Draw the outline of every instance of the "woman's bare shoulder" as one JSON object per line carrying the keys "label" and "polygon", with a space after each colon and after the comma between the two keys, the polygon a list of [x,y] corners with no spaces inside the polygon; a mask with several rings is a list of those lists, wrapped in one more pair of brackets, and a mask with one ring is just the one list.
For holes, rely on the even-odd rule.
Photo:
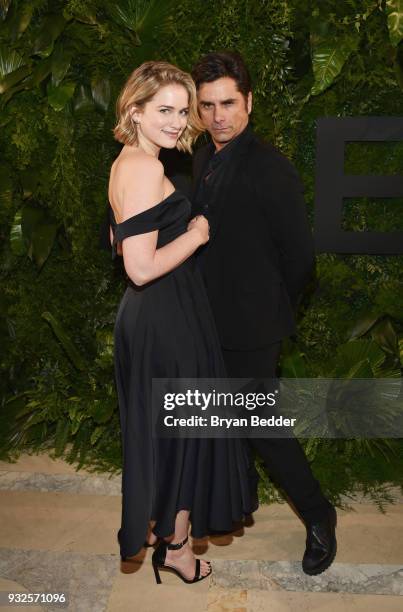
{"label": "woman's bare shoulder", "polygon": [[129,178],[131,181],[140,177],[148,180],[153,179],[162,181],[164,174],[164,169],[163,165],[159,159],[142,151],[137,151],[135,150],[122,152],[113,164],[113,168],[114,174],[122,179]]}
{"label": "woman's bare shoulder", "polygon": [[164,168],[161,162],[156,158],[141,151],[126,151],[115,160],[114,165],[111,171],[111,187],[110,191],[117,195],[114,201],[118,201],[119,216],[122,220],[149,208],[156,204],[163,198],[164,188]]}

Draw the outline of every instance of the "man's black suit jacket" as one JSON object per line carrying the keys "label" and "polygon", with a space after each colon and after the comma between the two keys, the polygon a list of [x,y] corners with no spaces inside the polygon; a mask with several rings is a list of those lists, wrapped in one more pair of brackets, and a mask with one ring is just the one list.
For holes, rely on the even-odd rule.
{"label": "man's black suit jacket", "polygon": [[[210,240],[203,255],[204,260],[203,271],[207,292],[223,349],[253,350],[278,341],[296,331],[294,313],[300,293],[312,274],[314,263],[314,246],[303,197],[303,186],[292,163],[272,145],[261,141],[248,126],[241,143],[234,147],[214,198],[216,212],[214,225],[210,227]],[[193,175],[194,179],[193,202],[212,153],[211,144],[198,149],[194,156]],[[204,211],[199,206],[194,206],[193,215]]]}

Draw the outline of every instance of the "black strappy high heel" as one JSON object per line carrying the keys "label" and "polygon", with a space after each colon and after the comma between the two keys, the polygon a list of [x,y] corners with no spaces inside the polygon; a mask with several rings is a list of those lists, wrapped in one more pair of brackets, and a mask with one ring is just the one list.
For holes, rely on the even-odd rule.
{"label": "black strappy high heel", "polygon": [[152,563],[157,584],[161,584],[161,580],[159,570],[164,569],[172,571],[186,583],[194,583],[202,580],[210,575],[212,571],[210,562],[206,562],[210,565],[209,572],[205,575],[200,575],[200,560],[196,558],[196,565],[194,579],[188,579],[176,568],[170,565],[165,564],[166,554],[167,550],[178,550],[184,546],[188,540],[188,536],[183,541],[177,544],[169,544],[165,541],[161,541],[152,556]]}

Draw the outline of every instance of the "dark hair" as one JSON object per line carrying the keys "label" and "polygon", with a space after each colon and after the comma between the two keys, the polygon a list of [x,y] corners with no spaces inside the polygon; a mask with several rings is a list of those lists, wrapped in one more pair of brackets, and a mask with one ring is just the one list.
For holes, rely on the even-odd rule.
{"label": "dark hair", "polygon": [[223,77],[229,77],[235,80],[238,90],[246,97],[251,90],[251,80],[249,72],[242,57],[239,53],[230,51],[209,53],[201,58],[195,65],[191,73],[198,89],[202,83],[211,82]]}

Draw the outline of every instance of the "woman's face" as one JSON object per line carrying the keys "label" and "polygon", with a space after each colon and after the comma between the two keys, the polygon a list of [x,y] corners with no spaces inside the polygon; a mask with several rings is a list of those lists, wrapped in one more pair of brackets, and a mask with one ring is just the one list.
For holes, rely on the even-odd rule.
{"label": "woman's face", "polygon": [[155,153],[161,148],[175,148],[178,139],[187,125],[189,97],[186,88],[179,84],[169,84],[162,87],[149,102],[147,102],[141,111],[133,111],[133,118],[137,123],[137,129],[139,145],[147,151],[151,153]]}

